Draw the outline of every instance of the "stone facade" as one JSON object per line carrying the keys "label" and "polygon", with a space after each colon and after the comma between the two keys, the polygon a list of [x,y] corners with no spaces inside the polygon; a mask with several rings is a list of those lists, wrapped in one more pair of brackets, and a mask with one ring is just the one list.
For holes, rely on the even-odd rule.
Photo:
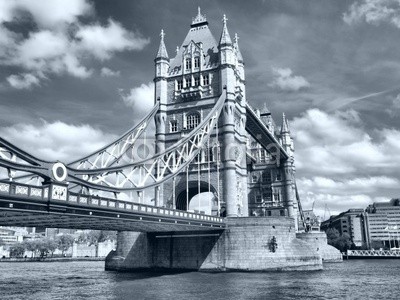
{"label": "stone facade", "polygon": [[214,194],[211,213],[226,216],[227,229],[221,232],[209,231],[203,233],[173,232],[168,234],[124,232],[118,234],[117,249],[109,254],[106,260],[106,270],[130,271],[144,269],[221,271],[322,270],[322,256],[313,239],[311,244],[296,237],[298,209],[294,177],[293,142],[286,119],[283,115],[281,130],[277,132],[274,120],[266,110],[256,112],[269,132],[286,152],[290,158],[284,159],[274,157],[246,132],[247,101],[246,97],[244,65],[237,38],[232,42],[227,27],[225,15],[221,35],[218,44],[211,33],[206,20],[199,10],[181,47],[177,47],[176,56],[170,60],[164,42],[164,34],[162,30],[160,47],[156,59],[155,96],[160,108],[155,117],[157,149],[160,153],[189,134],[207,115],[222,95],[226,98],[218,122],[208,144],[186,170],[156,189],[156,204],[186,211],[189,202],[196,194],[208,191]]}
{"label": "stone facade", "polygon": [[322,269],[322,259],[321,255],[314,246],[296,237],[294,219],[286,217],[266,218],[246,217],[248,218],[227,218],[228,229],[222,232],[209,232],[202,235],[197,235],[184,232],[176,232],[166,235],[154,233],[145,233],[123,232],[119,233],[117,250],[110,253],[106,260],[106,270],[135,271],[142,269],[165,270],[230,271],[261,271],[284,270],[317,270]]}
{"label": "stone facade", "polygon": [[327,237],[325,232],[318,232],[312,231],[310,232],[305,232],[297,233],[296,236],[297,238],[307,242],[307,244],[311,245],[313,249],[321,256],[323,262],[343,262],[343,257],[339,250],[332,246],[327,244]]}
{"label": "stone facade", "polygon": [[[237,36],[232,40],[228,31],[226,18],[224,18],[222,32],[218,43],[211,32],[205,17],[199,10],[198,15],[194,18],[189,31],[181,46],[177,47],[175,56],[170,58],[167,51],[162,30],[160,46],[155,61],[155,101],[161,105],[155,118],[157,147],[160,152],[187,136],[207,115],[215,105],[221,94],[226,93],[225,104],[220,116],[218,125],[206,146],[195,161],[191,163],[186,173],[176,176],[175,180],[163,184],[157,192],[156,204],[181,209],[187,209],[187,204],[195,194],[207,191],[214,193],[213,212],[225,216],[297,216],[297,205],[295,199],[293,172],[294,174],[293,144],[286,118],[282,119],[282,128],[278,130],[268,110],[257,111],[265,125],[291,156],[288,161],[277,161],[246,132],[246,95],[244,63]],[[202,185],[197,191],[191,187],[202,181],[211,183],[206,186]],[[269,181],[264,180],[268,171],[271,177]],[[182,193],[189,186],[189,193]]]}

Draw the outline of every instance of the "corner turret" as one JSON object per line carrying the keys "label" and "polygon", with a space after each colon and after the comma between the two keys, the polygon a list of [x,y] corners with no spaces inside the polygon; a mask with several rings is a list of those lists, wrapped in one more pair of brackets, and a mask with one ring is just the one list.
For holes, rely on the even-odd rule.
{"label": "corner turret", "polygon": [[225,13],[223,16],[223,28],[220,39],[218,47],[220,52],[220,61],[221,65],[225,65],[226,64],[231,65],[235,65],[234,52],[233,44],[227,28],[227,19]]}
{"label": "corner turret", "polygon": [[282,145],[289,155],[291,157],[293,157],[294,148],[293,145],[293,139],[291,138],[290,131],[287,119],[286,118],[284,112],[282,116],[282,117],[281,136]]}
{"label": "corner turret", "polygon": [[168,75],[169,63],[169,58],[165,45],[164,40],[165,34],[163,30],[161,30],[160,37],[160,44],[155,60],[155,68],[156,66],[155,74],[156,79],[160,77],[165,77]]}
{"label": "corner turret", "polygon": [[238,70],[240,78],[243,82],[245,79],[244,64],[243,57],[240,50],[239,45],[239,38],[237,33],[235,33],[234,42],[234,44],[233,45],[236,56],[236,69]]}

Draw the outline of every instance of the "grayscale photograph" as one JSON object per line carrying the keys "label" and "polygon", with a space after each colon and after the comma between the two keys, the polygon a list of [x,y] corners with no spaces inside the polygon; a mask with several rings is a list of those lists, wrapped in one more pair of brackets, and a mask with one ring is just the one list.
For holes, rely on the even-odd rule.
{"label": "grayscale photograph", "polygon": [[185,0],[0,0],[0,299],[7,300],[258,299],[399,299],[400,243],[400,0]]}

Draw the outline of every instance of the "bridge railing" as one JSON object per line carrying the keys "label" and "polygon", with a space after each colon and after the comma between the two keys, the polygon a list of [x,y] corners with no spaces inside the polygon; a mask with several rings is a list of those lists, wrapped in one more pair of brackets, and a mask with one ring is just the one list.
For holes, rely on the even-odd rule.
{"label": "bridge railing", "polygon": [[50,184],[42,186],[33,186],[12,182],[0,182],[0,195],[7,195],[18,198],[22,200],[39,200],[47,202],[58,203],[64,202],[69,204],[82,206],[116,210],[123,212],[133,212],[147,215],[152,214],[169,218],[179,218],[200,221],[218,223],[223,223],[223,218],[215,216],[206,215],[193,212],[182,211],[161,207],[127,201],[101,197],[100,196],[88,195],[70,192],[67,189],[67,185],[55,184]]}
{"label": "bridge railing", "polygon": [[370,256],[383,257],[381,256],[396,257],[400,257],[400,250],[395,250],[391,249],[393,250],[347,250],[346,256],[359,256],[361,257]]}
{"label": "bridge railing", "polygon": [[48,186],[33,186],[25,184],[13,182],[0,182],[0,194],[7,194],[13,196],[18,196],[22,198],[39,199],[45,200],[49,198],[49,191],[50,187]]}
{"label": "bridge railing", "polygon": [[219,217],[212,216],[200,214],[192,212],[181,211],[170,209],[163,207],[159,207],[138,203],[128,202],[130,201],[118,200],[74,193],[69,193],[66,201],[72,203],[76,203],[93,207],[100,207],[112,209],[116,209],[126,211],[133,211],[138,213],[151,214],[162,215],[167,217],[180,218],[191,219],[199,221],[199,220],[213,222],[217,222],[222,223],[223,219]]}

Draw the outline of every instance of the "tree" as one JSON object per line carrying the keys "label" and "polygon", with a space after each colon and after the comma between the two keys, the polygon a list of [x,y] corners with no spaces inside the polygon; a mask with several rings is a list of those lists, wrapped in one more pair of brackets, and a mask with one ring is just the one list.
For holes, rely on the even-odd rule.
{"label": "tree", "polygon": [[352,242],[350,237],[347,233],[343,233],[336,241],[335,246],[337,248],[342,252],[346,252],[352,246]]}
{"label": "tree", "polygon": [[352,246],[352,242],[350,237],[347,233],[343,233],[341,236],[338,230],[334,228],[330,228],[326,231],[328,242],[328,244],[333,246],[343,252],[347,251]]}
{"label": "tree", "polygon": [[49,252],[53,255],[54,251],[56,250],[58,245],[57,245],[56,241],[53,240],[48,238],[42,238],[38,240],[37,241],[37,250],[40,254],[40,258],[46,258]]}
{"label": "tree", "polygon": [[340,236],[340,234],[338,230],[334,228],[329,228],[326,232],[327,236],[328,244],[333,246],[335,242]]}
{"label": "tree", "polygon": [[67,251],[73,244],[75,240],[73,236],[66,234],[65,234],[58,236],[56,239],[57,244],[57,248],[62,251],[62,255],[64,256],[65,251]]}
{"label": "tree", "polygon": [[376,249],[377,250],[383,248],[387,248],[383,245],[385,244],[381,241],[377,241],[375,240],[371,242],[371,247],[372,249]]}
{"label": "tree", "polygon": [[32,253],[31,257],[35,257],[36,255],[35,256],[37,249],[37,240],[33,239],[28,239],[30,240],[25,240],[23,243],[27,251],[30,251]]}
{"label": "tree", "polygon": [[54,240],[47,238],[38,238],[40,239],[35,239],[27,240],[23,243],[27,251],[32,251],[32,257],[35,257],[38,253],[40,258],[45,258],[50,252],[53,256],[54,251],[57,249],[58,244]]}
{"label": "tree", "polygon": [[14,243],[10,248],[10,256],[13,257],[23,257],[24,254],[26,249],[25,250],[25,245],[22,243]]}

